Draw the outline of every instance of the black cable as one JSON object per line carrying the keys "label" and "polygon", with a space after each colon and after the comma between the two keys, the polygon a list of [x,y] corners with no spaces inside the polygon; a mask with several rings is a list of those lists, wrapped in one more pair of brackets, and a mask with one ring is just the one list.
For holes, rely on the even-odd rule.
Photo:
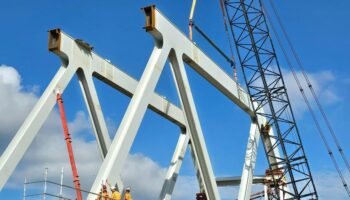
{"label": "black cable", "polygon": [[278,12],[272,0],[269,0],[270,3],[279,25],[287,41],[287,42],[291,49],[293,55],[299,66],[304,77],[307,82],[309,90],[310,90],[319,110],[320,110],[321,113],[323,118],[326,123],[327,127],[329,130],[335,143],[342,158],[349,172],[350,172],[350,165],[337,138],[337,137],[333,128],[325,112],[323,107],[320,102],[314,90],[310,80],[305,72],[305,69],[303,64],[302,63],[300,58],[295,49],[293,44],[292,43],[282,22]]}
{"label": "black cable", "polygon": [[229,62],[231,66],[234,66],[235,65],[234,61],[230,58],[217,46],[215,42],[210,39],[208,35],[207,35],[194,23],[192,24],[196,31],[212,45],[220,54],[221,55],[225,58],[227,62]]}
{"label": "black cable", "polygon": [[231,67],[233,67],[234,73],[234,79],[237,83],[238,82],[237,73],[237,69],[236,65],[234,61],[235,61],[233,53],[233,49],[231,41],[230,37],[231,38],[228,30],[226,18],[226,14],[224,6],[224,4],[223,0],[219,0],[220,2],[220,6],[222,13],[224,25],[227,39],[229,44],[230,50],[231,59],[233,60],[233,63],[231,63]]}
{"label": "black cable", "polygon": [[323,142],[334,165],[338,173],[338,174],[342,181],[344,187],[347,192],[347,193],[350,198],[350,191],[348,187],[342,172],[341,171],[332,151],[321,128],[314,111],[311,106],[311,105],[306,96],[304,90],[301,85],[300,81],[296,74],[295,69],[292,64],[285,49],[284,48],[277,32],[272,23],[270,16],[266,10],[265,8],[265,13],[269,21],[274,34],[281,49],[289,67],[297,84],[299,89],[311,115],[314,122]]}

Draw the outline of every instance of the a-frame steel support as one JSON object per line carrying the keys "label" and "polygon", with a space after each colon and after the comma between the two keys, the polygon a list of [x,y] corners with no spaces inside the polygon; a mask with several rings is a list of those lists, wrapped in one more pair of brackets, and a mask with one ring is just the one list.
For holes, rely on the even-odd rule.
{"label": "a-frame steel support", "polygon": [[[220,198],[205,142],[185,69],[185,63],[193,69],[226,96],[235,104],[247,113],[252,119],[252,123],[260,126],[267,121],[262,117],[255,118],[249,96],[236,82],[182,33],[165,17],[153,6],[145,7],[146,19],[146,30],[154,37],[155,45],[154,49],[140,81],[136,81],[113,65],[107,60],[94,53],[88,44],[80,40],[76,40],[58,29],[49,31],[49,50],[58,55],[62,61],[62,65],[53,79],[0,158],[0,189],[5,184],[38,132],[56,103],[55,98],[58,89],[62,94],[73,77],[77,73],[93,127],[103,162],[90,192],[98,193],[101,181],[107,179],[113,184],[117,183],[120,190],[123,188],[120,176],[121,171],[139,127],[146,109],[149,108],[179,126],[182,131],[166,177],[160,199],[170,199],[182,161],[185,152],[190,141],[194,162],[199,175],[199,181],[202,188],[207,195],[208,199],[215,200]],[[114,139],[111,142],[93,81],[93,76],[119,91],[132,98]],[[169,59],[180,99],[182,108],[179,108],[154,92],[157,83],[167,59]],[[252,124],[249,139],[248,149],[241,178],[247,180],[241,184],[242,194],[249,192],[252,183],[257,143],[260,135],[256,135]],[[279,151],[272,152],[279,156]],[[87,199],[93,199],[90,195]],[[268,134],[273,135],[272,131]]]}

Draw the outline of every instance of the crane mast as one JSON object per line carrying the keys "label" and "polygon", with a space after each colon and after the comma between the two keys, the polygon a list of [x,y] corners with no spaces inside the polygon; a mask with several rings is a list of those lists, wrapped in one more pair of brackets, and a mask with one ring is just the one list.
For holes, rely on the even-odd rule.
{"label": "crane mast", "polygon": [[[268,185],[275,191],[269,195],[274,199],[318,199],[317,193],[308,162],[305,153],[290,103],[281,71],[270,35],[261,0],[224,0],[225,10],[230,26],[243,74],[253,107],[256,119],[259,117],[265,117],[268,123],[264,126],[258,128],[264,141],[272,141],[269,143],[263,142],[265,152],[269,165],[267,172],[273,179]],[[273,129],[276,135],[267,134],[269,128]],[[277,148],[282,155],[277,155],[274,153]]]}

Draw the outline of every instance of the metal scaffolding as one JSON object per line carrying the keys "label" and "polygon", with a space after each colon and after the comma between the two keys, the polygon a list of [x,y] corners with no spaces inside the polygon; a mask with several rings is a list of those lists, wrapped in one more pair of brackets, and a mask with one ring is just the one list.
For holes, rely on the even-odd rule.
{"label": "metal scaffolding", "polygon": [[[23,200],[76,200],[76,198],[74,194],[76,192],[76,188],[75,187],[63,184],[63,167],[61,172],[60,183],[54,181],[49,179],[48,176],[48,168],[45,168],[45,172],[44,179],[42,180],[31,180],[26,177],[25,176],[23,187]],[[85,198],[88,194],[96,197],[100,194],[94,193],[92,193],[86,190],[79,188],[79,192],[81,193],[81,196],[85,196]]]}

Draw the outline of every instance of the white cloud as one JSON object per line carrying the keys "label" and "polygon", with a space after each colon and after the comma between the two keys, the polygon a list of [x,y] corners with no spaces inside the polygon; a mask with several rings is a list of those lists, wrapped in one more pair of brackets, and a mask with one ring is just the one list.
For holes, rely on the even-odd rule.
{"label": "white cloud", "polygon": [[16,70],[12,67],[3,65],[0,65],[0,79],[1,85],[6,85],[10,87],[11,88],[20,89],[20,76]]}
{"label": "white cloud", "polygon": [[21,92],[20,80],[20,76],[14,68],[0,65],[0,93],[1,101],[0,108],[1,112],[0,119],[1,124],[0,129],[1,137],[3,138],[0,142],[0,151],[2,151],[2,148],[8,140],[11,134],[16,131],[20,122],[23,121],[26,114],[30,111],[31,107],[36,101],[37,99],[33,91]]}
{"label": "white cloud", "polygon": [[136,199],[156,199],[160,193],[163,182],[163,178],[165,177],[166,171],[165,169],[161,167],[155,162],[149,158],[143,155],[139,154],[135,154],[133,155],[129,155],[128,160],[125,165],[124,169],[126,169],[122,175],[122,179],[124,180],[124,184],[132,186],[133,190],[140,194]]}
{"label": "white cloud", "polygon": [[[341,180],[336,172],[332,171],[322,171],[324,172],[319,172],[313,173],[313,177],[315,182],[317,191],[319,196],[319,199],[335,199],[340,200],[344,199],[344,200],[349,198],[347,195],[345,190],[342,184]],[[346,180],[349,180],[349,177],[345,177]],[[342,174],[346,174],[345,172]]]}
{"label": "white cloud", "polygon": [[[321,103],[327,105],[336,103],[340,101],[341,99],[336,92],[335,88],[336,80],[335,75],[330,71],[322,71],[314,73],[306,73],[309,78],[315,92]],[[291,71],[283,70],[283,75],[287,89],[288,94],[290,98],[293,110],[299,117],[306,111],[307,111],[307,107],[303,99],[296,82]],[[296,74],[300,81],[306,95],[311,105],[315,105],[311,94],[308,88],[308,85],[301,72],[302,71],[296,71]]]}

